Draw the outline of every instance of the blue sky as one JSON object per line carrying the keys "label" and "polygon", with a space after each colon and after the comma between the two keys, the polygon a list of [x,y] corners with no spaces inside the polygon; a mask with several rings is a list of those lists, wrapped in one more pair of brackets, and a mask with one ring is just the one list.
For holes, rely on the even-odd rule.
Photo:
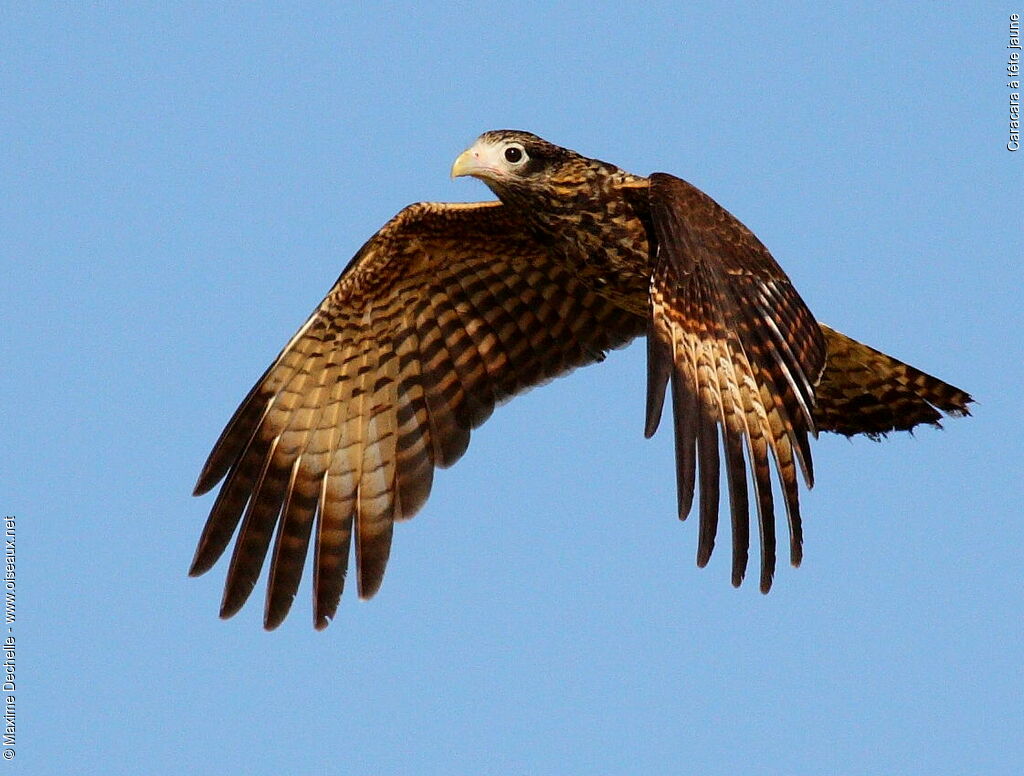
{"label": "blue sky", "polygon": [[[25,773],[659,773],[746,774],[1009,773],[1022,758],[1021,370],[1021,156],[1008,153],[1007,8],[984,3],[958,12],[907,3],[887,10],[802,4],[543,5],[523,2],[444,6],[398,3],[344,10],[332,4],[24,4],[6,9],[0,60],[0,247],[5,265],[0,506],[18,519],[18,743],[16,765]],[[484,129],[519,127],[639,173],[670,171],[705,189],[762,237],[821,320],[974,393],[975,417],[882,442],[822,437],[815,446],[817,487],[804,495],[805,565],[780,568],[772,595],[730,587],[728,552],[695,568],[696,523],[676,521],[671,438],[643,439],[644,349],[638,345],[500,408],[456,467],[439,475],[426,509],[398,529],[384,588],[369,604],[348,595],[327,632],[312,631],[307,583],[281,629],[263,633],[257,601],[226,623],[216,617],[225,564],[196,581],[185,574],[212,498],[189,497],[201,464],[231,411],[365,239],[410,201],[490,198],[478,181],[448,179],[450,161]]]}

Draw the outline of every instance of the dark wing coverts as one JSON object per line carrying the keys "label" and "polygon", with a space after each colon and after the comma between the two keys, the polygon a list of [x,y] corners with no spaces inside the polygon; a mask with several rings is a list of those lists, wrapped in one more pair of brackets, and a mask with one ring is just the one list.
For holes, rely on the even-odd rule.
{"label": "dark wing coverts", "polygon": [[760,588],[767,593],[775,567],[775,539],[769,453],[774,457],[789,519],[792,563],[801,560],[801,530],[795,460],[799,461],[809,486],[813,477],[808,434],[815,434],[814,389],[825,363],[826,347],[821,328],[763,244],[742,224],[703,192],[673,176],[658,172],[650,177],[649,201],[657,253],[651,287],[652,336],[648,338],[649,356],[647,436],[655,433],[667,386],[670,381],[674,414],[680,518],[685,518],[692,505],[698,461],[700,469],[700,524],[697,562],[703,567],[710,558],[717,530],[719,495],[719,428],[722,438],[733,523],[733,584],[739,585],[745,573],[749,543],[748,497],[744,449],[750,464],[761,535],[762,558]]}
{"label": "dark wing coverts", "polygon": [[368,598],[379,588],[389,554],[394,520],[412,517],[430,492],[434,466],[451,466],[466,451],[471,429],[486,421],[498,401],[578,366],[600,360],[607,349],[620,346],[643,331],[644,321],[591,293],[510,220],[503,205],[491,202],[462,205],[422,203],[404,209],[363,246],[332,290],[243,401],[219,439],[198,480],[196,494],[204,493],[227,477],[209,516],[190,573],[205,573],[223,553],[241,520],[220,613],[229,617],[242,607],[256,582],[277,526],[268,585],[264,625],[275,628],[287,614],[300,580],[311,534],[314,538],[314,624],[323,629],[337,610],[354,534],[359,594]]}

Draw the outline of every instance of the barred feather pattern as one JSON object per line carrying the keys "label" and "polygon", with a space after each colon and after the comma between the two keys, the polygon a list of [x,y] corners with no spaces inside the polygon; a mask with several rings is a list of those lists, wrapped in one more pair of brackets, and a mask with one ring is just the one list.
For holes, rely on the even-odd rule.
{"label": "barred feather pattern", "polygon": [[922,423],[939,427],[942,413],[957,416],[969,415],[969,405],[974,401],[968,393],[847,336],[824,324],[820,324],[827,346],[827,357],[825,369],[816,388],[815,421],[819,429],[845,435],[864,434],[877,439],[893,431],[911,430]]}
{"label": "barred feather pattern", "polygon": [[800,564],[802,535],[796,469],[798,460],[809,486],[813,477],[808,435],[817,433],[813,415],[816,385],[825,360],[826,345],[819,326],[772,257],[755,236],[712,199],[684,181],[659,172],[650,178],[651,214],[658,254],[651,283],[651,333],[649,337],[648,436],[656,431],[667,384],[671,381],[675,421],[679,518],[685,519],[692,506],[697,464],[700,468],[698,564],[704,566],[711,557],[717,529],[720,433],[731,511],[733,546],[732,582],[739,586],[745,574],[749,548],[749,498],[746,467],[749,462],[760,535],[761,560],[760,589],[770,590],[775,567],[776,544],[770,458],[774,458],[789,523],[791,563]]}
{"label": "barred feather pattern", "polygon": [[254,588],[267,554],[271,556],[264,620],[267,629],[279,626],[291,607],[313,536],[314,625],[323,629],[334,615],[343,591],[350,549],[354,543],[359,596],[370,597],[379,589],[390,552],[394,521],[413,517],[430,493],[434,468],[451,466],[467,449],[471,430],[485,421],[500,401],[579,366],[601,360],[607,349],[621,346],[645,330],[644,320],[588,290],[529,236],[499,203],[446,204],[417,203],[398,214],[360,250],[328,295],[243,401],[215,446],[199,478],[195,493],[206,492],[224,480],[197,548],[191,574],[201,574],[213,566],[237,532],[220,613],[226,618],[240,610]]}

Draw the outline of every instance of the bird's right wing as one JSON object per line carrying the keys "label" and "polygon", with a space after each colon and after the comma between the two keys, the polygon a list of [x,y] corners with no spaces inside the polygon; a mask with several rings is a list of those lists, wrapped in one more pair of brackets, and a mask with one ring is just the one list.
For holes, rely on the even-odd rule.
{"label": "bird's right wing", "polygon": [[360,596],[369,597],[379,588],[390,550],[393,520],[411,517],[429,496],[434,468],[450,466],[466,451],[471,430],[484,422],[499,401],[572,369],[602,359],[605,351],[622,345],[645,330],[644,319],[621,310],[584,287],[495,202],[459,205],[422,203],[405,208],[362,247],[322,303],[243,400],[214,447],[195,486],[199,496],[225,478],[199,543],[190,573],[203,574],[221,556],[241,520],[220,613],[226,618],[241,608],[255,584],[277,525],[265,610],[265,627],[276,627],[287,614],[300,579],[312,531],[314,537],[314,625],[324,628],[335,613],[343,588],[353,533]]}
{"label": "bird's right wing", "polygon": [[747,464],[751,471],[761,539],[761,591],[769,591],[775,566],[775,534],[770,459],[774,459],[789,522],[791,562],[796,566],[801,560],[801,527],[796,471],[798,461],[810,486],[812,474],[808,435],[817,433],[814,421],[815,387],[825,362],[825,341],[817,322],[769,251],[745,226],[710,197],[687,182],[662,172],[650,175],[649,200],[656,260],[651,285],[651,332],[648,337],[648,437],[656,431],[667,385],[671,384],[675,434],[680,518],[685,518],[691,508],[699,462],[700,520],[697,564],[704,566],[711,556],[717,530],[719,498],[719,430],[721,435],[731,508],[733,541],[732,583],[739,586],[747,567],[749,540]]}

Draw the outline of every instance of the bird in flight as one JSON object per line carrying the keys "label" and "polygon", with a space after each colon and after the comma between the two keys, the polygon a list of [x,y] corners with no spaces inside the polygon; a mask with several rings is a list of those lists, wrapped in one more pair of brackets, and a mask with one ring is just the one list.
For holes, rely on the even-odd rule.
{"label": "bird in flight", "polygon": [[968,412],[969,394],[817,322],[767,248],[727,210],[688,182],[663,172],[641,177],[517,130],[487,131],[453,162],[452,177],[473,176],[484,182],[499,199],[473,203],[418,203],[403,209],[362,246],[320,304],[246,396],[217,441],[197,481],[195,495],[205,494],[224,479],[200,539],[189,574],[198,576],[211,568],[236,534],[220,614],[229,618],[243,606],[270,554],[264,625],[273,630],[290,611],[312,540],[314,627],[326,628],[340,603],[353,540],[358,594],[366,599],[378,591],[389,558],[394,521],[410,518],[422,507],[430,491],[435,468],[452,466],[467,449],[471,431],[486,421],[499,401],[603,357],[643,334],[647,344],[646,437],[656,432],[667,392],[673,415],[679,517],[684,520],[698,501],[697,564],[706,565],[714,548],[719,516],[720,468],[724,468],[731,520],[733,585],[740,585],[747,567],[752,499],[760,532],[760,590],[770,590],[777,556],[771,462],[787,516],[791,563],[799,566],[803,552],[797,469],[809,488],[814,482],[809,439],[822,431],[877,436]]}

